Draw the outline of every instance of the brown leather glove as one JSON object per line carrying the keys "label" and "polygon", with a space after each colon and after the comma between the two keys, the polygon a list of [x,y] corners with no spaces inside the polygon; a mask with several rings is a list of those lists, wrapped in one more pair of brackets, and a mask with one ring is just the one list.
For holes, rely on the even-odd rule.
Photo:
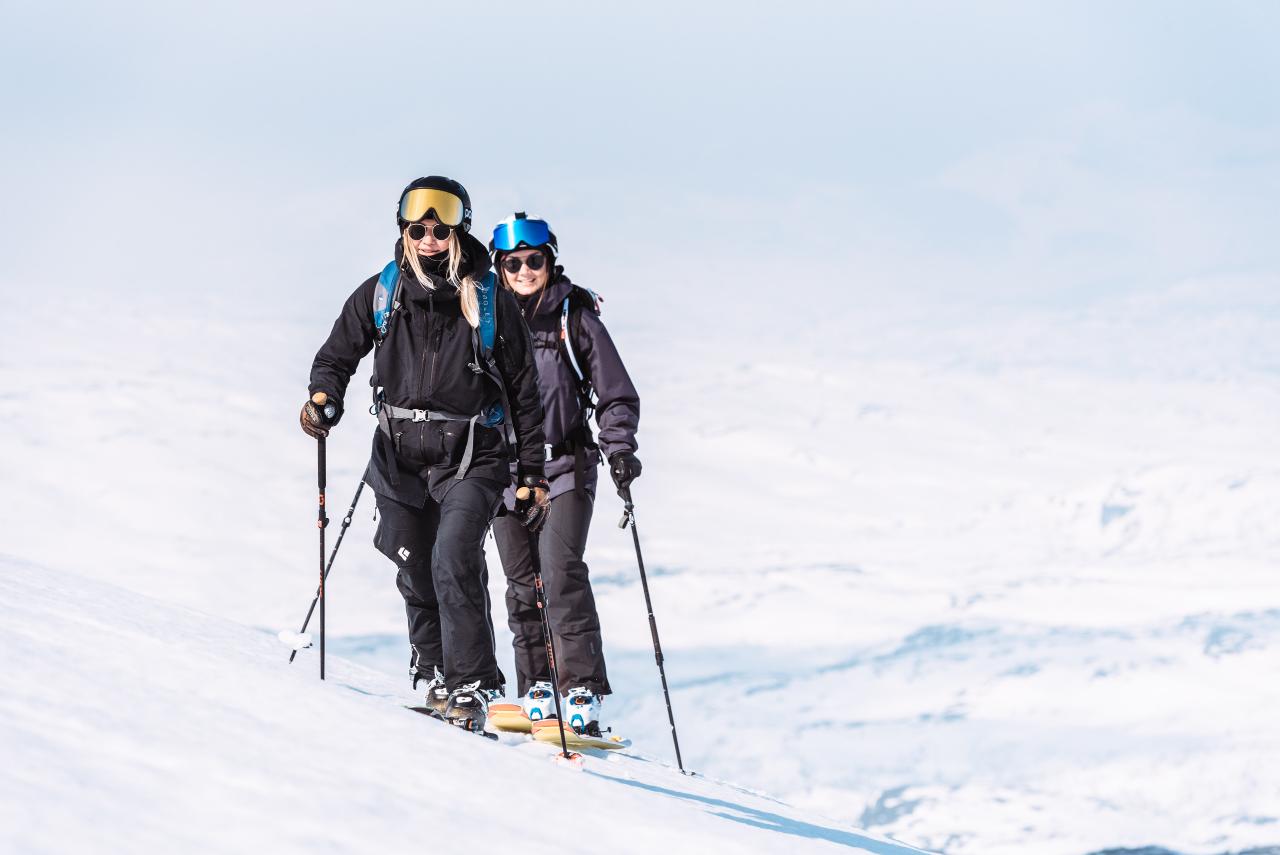
{"label": "brown leather glove", "polygon": [[525,476],[516,492],[515,512],[521,523],[533,534],[537,534],[545,523],[550,508],[549,485],[545,479],[537,476]]}
{"label": "brown leather glove", "polygon": [[312,437],[318,439],[326,437],[329,431],[337,422],[340,417],[341,411],[340,407],[328,400],[328,396],[323,392],[317,392],[304,405],[300,414],[300,423],[302,430]]}

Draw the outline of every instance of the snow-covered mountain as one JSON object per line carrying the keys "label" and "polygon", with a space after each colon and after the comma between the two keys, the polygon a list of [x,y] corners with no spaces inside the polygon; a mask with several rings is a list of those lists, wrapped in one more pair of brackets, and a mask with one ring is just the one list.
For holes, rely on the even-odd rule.
{"label": "snow-covered mountain", "polygon": [[[59,852],[52,829],[101,820],[138,848],[230,849],[248,840],[304,851],[332,824],[335,852],[400,838],[415,821],[481,826],[549,852],[557,836],[498,811],[500,787],[599,801],[599,828],[642,849],[759,851],[834,844],[877,851],[855,826],[938,852],[1081,854],[1109,847],[1159,845],[1198,855],[1280,843],[1280,735],[1275,724],[1280,660],[1280,391],[1280,326],[1270,282],[1236,289],[1206,282],[1082,311],[945,316],[836,309],[824,317],[722,317],[717,337],[697,333],[703,317],[657,318],[626,288],[607,294],[606,315],[645,397],[637,513],[687,766],[787,801],[793,808],[669,775],[670,741],[628,534],[613,527],[621,503],[602,495],[589,552],[614,684],[606,715],[653,762],[598,761],[596,772],[632,785],[545,769],[531,745],[502,753],[401,714],[406,658],[402,609],[390,565],[371,549],[370,504],[358,511],[330,584],[329,627],[335,679],[318,687],[310,651],[289,667],[273,633],[297,627],[314,588],[314,449],[295,424],[306,368],[343,289],[329,286],[315,305],[281,317],[217,297],[119,300],[80,291],[49,321],[63,347],[50,347],[50,327],[4,317],[0,409],[5,628],[13,660],[0,694],[6,725],[6,804],[22,847]],[[353,406],[330,442],[330,504],[339,519],[364,465],[373,422]],[[446,811],[432,812],[424,795],[442,773],[462,777]],[[200,835],[183,815],[219,822],[220,836]],[[105,801],[64,814],[67,800],[98,795]],[[748,353],[721,347],[722,336],[757,342]],[[433,759],[418,764],[405,743],[419,739]],[[501,573],[491,549],[494,602],[501,603]]]}
{"label": "snow-covered mountain", "polygon": [[[591,802],[592,848],[746,851],[874,848],[856,827],[950,855],[1075,855],[1129,847],[1210,855],[1280,844],[1280,186],[1280,3],[928,2],[361,3],[229,0],[218,3],[5,3],[0,38],[0,712],[0,850],[70,851],[423,850],[434,828],[481,830],[472,847],[563,851],[564,830],[509,811],[509,792]],[[589,552],[614,689],[605,714],[650,762],[616,758],[579,777],[549,768],[532,749],[463,743],[396,708],[407,680],[404,615],[390,564],[373,550],[368,493],[339,556],[328,593],[334,680],[317,686],[313,651],[289,667],[274,633],[297,628],[315,587],[314,445],[296,427],[308,367],[342,300],[389,257],[396,192],[416,175],[447,173],[470,189],[477,235],[518,209],[550,220],[571,277],[605,294],[605,319],[643,396],[636,506],[686,764],[707,778],[676,778],[631,543],[609,491],[599,498]],[[329,446],[329,504],[340,520],[370,450],[362,374]],[[784,800],[790,808],[709,783],[715,778]],[[441,770],[467,785],[439,800]],[[490,549],[493,596],[501,611],[501,573]]]}

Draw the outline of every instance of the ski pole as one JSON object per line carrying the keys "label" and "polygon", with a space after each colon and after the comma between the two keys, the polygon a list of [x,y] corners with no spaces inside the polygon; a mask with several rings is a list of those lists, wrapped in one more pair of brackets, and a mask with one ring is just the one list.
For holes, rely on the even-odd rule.
{"label": "ski pole", "polygon": [[619,490],[619,494],[624,501],[624,514],[619,523],[619,528],[625,529],[629,524],[632,533],[647,611],[657,666],[659,671],[667,709],[678,767],[683,774],[687,774],[683,767],[668,685],[664,667],[664,658],[662,653],[644,565],[635,520],[634,507],[629,486]]}
{"label": "ski pole", "polygon": [[[324,573],[325,580],[330,573],[335,559],[346,532],[353,518],[365,481],[361,480],[345,517],[342,522],[339,535],[329,557]],[[310,620],[315,610],[322,590],[318,588],[317,592],[311,603],[301,628],[299,634],[305,633]],[[298,650],[294,649],[288,659],[291,664],[294,660]]]}
{"label": "ski pole", "polygon": [[[564,729],[565,725],[561,706],[560,687],[555,649],[541,570],[539,547],[539,534],[528,531],[528,543],[534,577],[537,605],[541,619],[545,645],[555,702],[557,721],[562,749],[562,756],[567,760],[572,760],[567,744]],[[517,500],[526,501],[531,496],[529,487],[521,486],[516,493]]]}
{"label": "ski pole", "polygon": [[319,585],[317,597],[319,604],[320,634],[320,679],[325,680],[325,532],[328,522],[325,505],[326,471],[326,441],[323,435],[317,438],[317,467],[319,495],[317,525],[319,532]]}

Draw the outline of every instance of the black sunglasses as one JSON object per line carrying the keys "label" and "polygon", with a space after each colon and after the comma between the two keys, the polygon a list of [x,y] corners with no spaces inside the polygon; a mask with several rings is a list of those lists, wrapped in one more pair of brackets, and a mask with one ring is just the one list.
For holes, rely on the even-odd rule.
{"label": "black sunglasses", "polygon": [[509,256],[502,261],[502,265],[503,269],[512,274],[517,274],[520,270],[522,266],[527,265],[531,271],[540,271],[546,264],[546,259],[543,253],[539,252],[525,258],[513,257]]}
{"label": "black sunglasses", "polygon": [[[426,225],[421,223],[413,223],[407,227],[407,234],[413,240],[418,241],[422,240],[426,236],[428,229]],[[441,223],[437,223],[429,230],[436,241],[445,241],[450,235],[453,229]]]}

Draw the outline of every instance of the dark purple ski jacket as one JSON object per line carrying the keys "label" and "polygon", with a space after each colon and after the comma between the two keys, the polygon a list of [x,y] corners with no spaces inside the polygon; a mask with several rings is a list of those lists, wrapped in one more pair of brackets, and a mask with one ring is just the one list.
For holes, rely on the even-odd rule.
{"label": "dark purple ski jacket", "polygon": [[[578,390],[578,380],[560,337],[563,305],[575,287],[559,265],[543,293],[526,298],[517,297],[532,337],[544,420],[545,442],[554,452],[544,465],[552,498],[575,489],[575,456],[571,449],[576,441],[591,434],[585,423],[583,402]],[[597,395],[596,421],[599,429],[594,441],[599,448],[587,448],[583,488],[594,495],[602,451],[605,459],[620,451],[636,451],[640,404],[639,395],[597,310],[571,300],[571,318],[568,329],[578,361]],[[514,493],[509,488],[506,496],[508,507],[513,507]]]}

